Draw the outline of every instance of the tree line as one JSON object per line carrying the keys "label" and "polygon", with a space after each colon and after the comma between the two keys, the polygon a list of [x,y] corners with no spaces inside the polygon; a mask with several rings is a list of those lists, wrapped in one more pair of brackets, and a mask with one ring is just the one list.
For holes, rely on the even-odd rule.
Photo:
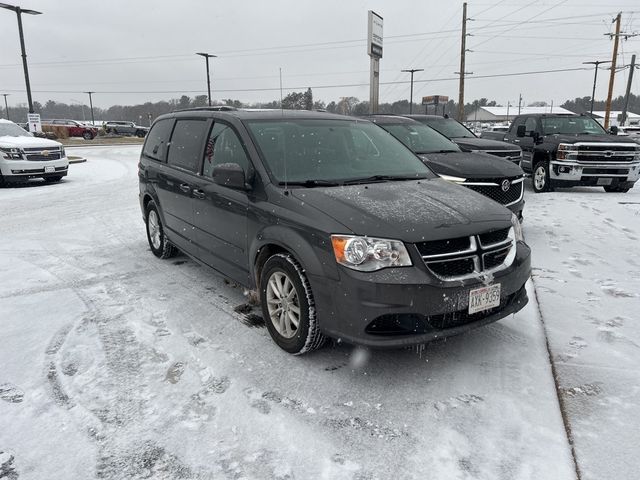
{"label": "tree line", "polygon": [[[333,113],[348,115],[367,115],[369,111],[369,101],[360,101],[357,97],[347,96],[327,103],[314,100],[311,88],[303,92],[291,92],[282,99],[269,102],[244,103],[235,99],[226,99],[215,101],[214,105],[224,105],[239,108],[254,108],[324,110]],[[94,107],[93,112],[96,121],[123,120],[133,121],[143,125],[149,125],[157,116],[174,111],[208,106],[207,95],[192,96],[182,95],[181,97],[167,101],[151,102],[134,105],[116,105],[106,108]],[[34,111],[40,114],[42,119],[71,119],[91,122],[91,112],[88,106],[76,103],[70,104],[49,100],[44,104],[34,101]],[[412,109],[413,113],[446,114],[457,119],[458,111],[457,102],[450,100],[446,103],[439,105],[436,112],[434,106],[426,107],[415,102]],[[408,114],[410,109],[409,100],[400,100],[395,102],[379,104],[379,113],[396,114]],[[587,96],[564,102],[560,106],[576,113],[586,113],[590,111],[591,97]],[[26,104],[9,108],[8,118],[20,122],[26,122],[28,109]],[[465,112],[472,112],[476,107],[491,106],[504,106],[494,100],[490,101],[486,98],[481,98],[465,104]],[[640,114],[640,96],[630,94],[628,111]],[[612,110],[623,110],[624,97],[620,96],[612,100]],[[595,101],[593,110],[605,110],[605,101]],[[545,106],[546,102],[532,102],[527,106]],[[7,113],[3,108],[2,117],[7,117]]]}

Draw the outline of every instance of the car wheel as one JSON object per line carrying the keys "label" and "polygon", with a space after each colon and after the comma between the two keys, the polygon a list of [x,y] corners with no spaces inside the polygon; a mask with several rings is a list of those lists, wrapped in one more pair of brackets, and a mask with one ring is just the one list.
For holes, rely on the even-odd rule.
{"label": "car wheel", "polygon": [[146,215],[146,229],[148,242],[152,252],[157,257],[163,259],[171,258],[177,254],[177,248],[167,240],[157,208],[154,202],[150,201],[147,206]]}
{"label": "car wheel", "polygon": [[533,188],[534,192],[539,193],[551,191],[550,181],[549,174],[549,167],[547,162],[543,161],[538,161],[535,165],[533,169],[532,178]]}
{"label": "car wheel", "polygon": [[44,180],[49,183],[53,183],[58,182],[62,180],[63,176],[48,176],[50,177],[45,177]]}
{"label": "car wheel", "polygon": [[628,192],[630,188],[629,187],[613,186],[605,186],[603,187],[605,191],[605,192],[612,193],[624,193]]}
{"label": "car wheel", "polygon": [[320,331],[316,316],[314,299],[309,282],[301,266],[291,255],[279,253],[272,256],[265,263],[260,276],[260,292],[262,311],[269,332],[272,338],[279,347],[288,352],[296,355],[305,353],[321,347],[326,339]]}
{"label": "car wheel", "polygon": [[86,140],[92,140],[94,137],[92,133],[88,131],[85,131],[83,134],[83,138]]}
{"label": "car wheel", "polygon": [[137,130],[139,131],[136,131],[136,136],[140,138],[143,138],[145,136],[145,132],[141,130]]}

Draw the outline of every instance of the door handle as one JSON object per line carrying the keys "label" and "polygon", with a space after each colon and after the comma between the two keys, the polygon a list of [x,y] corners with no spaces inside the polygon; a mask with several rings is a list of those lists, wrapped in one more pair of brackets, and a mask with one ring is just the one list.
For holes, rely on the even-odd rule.
{"label": "door handle", "polygon": [[191,188],[190,185],[186,184],[187,183],[183,183],[179,185],[180,190],[186,193],[190,192]]}
{"label": "door handle", "polygon": [[194,189],[192,193],[193,193],[193,196],[199,199],[205,199],[206,195],[203,191],[198,189]]}

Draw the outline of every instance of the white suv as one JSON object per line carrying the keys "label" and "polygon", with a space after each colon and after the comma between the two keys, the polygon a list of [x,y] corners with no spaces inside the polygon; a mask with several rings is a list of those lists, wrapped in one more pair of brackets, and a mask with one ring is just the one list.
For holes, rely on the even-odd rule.
{"label": "white suv", "polygon": [[11,121],[0,119],[0,183],[17,182],[24,181],[31,178],[43,178],[48,182],[58,182],[68,173],[68,162],[63,145],[58,142],[43,138],[36,137]]}

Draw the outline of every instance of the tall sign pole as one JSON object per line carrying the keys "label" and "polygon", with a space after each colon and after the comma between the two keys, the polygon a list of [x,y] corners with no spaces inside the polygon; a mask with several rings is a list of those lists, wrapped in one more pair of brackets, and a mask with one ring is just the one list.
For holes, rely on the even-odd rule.
{"label": "tall sign pole", "polygon": [[379,97],[379,74],[380,70],[379,65],[383,49],[383,18],[371,10],[368,13],[368,31],[367,52],[370,57],[370,89],[369,112],[370,114],[378,113]]}

